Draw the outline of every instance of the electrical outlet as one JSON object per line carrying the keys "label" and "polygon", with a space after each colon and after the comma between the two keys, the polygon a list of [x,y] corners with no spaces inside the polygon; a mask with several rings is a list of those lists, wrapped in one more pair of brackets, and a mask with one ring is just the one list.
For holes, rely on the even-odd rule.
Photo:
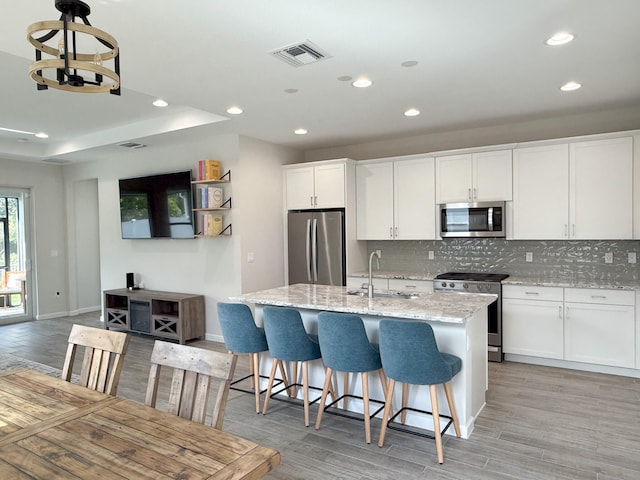
{"label": "electrical outlet", "polygon": [[428,259],[430,260],[434,260],[435,256],[434,255],[434,251],[429,251],[428,254]]}
{"label": "electrical outlet", "polygon": [[526,252],[525,257],[526,262],[532,262],[533,260],[533,253],[531,252]]}
{"label": "electrical outlet", "polygon": [[255,253],[253,252],[248,252],[247,257],[247,262],[250,263],[254,263],[255,259]]}
{"label": "electrical outlet", "polygon": [[613,264],[613,253],[609,252],[610,253],[605,253],[605,263],[611,264],[612,262]]}
{"label": "electrical outlet", "polygon": [[636,252],[629,252],[628,255],[628,263],[633,264],[637,263],[636,262]]}

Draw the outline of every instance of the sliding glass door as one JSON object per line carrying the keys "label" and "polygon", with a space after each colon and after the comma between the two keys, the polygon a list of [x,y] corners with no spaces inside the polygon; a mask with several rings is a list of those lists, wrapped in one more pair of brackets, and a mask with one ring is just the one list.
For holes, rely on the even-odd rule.
{"label": "sliding glass door", "polygon": [[32,318],[32,309],[30,301],[30,251],[28,225],[28,190],[0,187],[0,324],[24,320]]}

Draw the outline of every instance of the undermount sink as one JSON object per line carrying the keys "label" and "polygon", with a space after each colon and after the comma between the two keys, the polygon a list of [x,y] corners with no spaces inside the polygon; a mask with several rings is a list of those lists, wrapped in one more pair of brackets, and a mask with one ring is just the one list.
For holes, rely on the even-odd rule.
{"label": "undermount sink", "polygon": [[[376,291],[374,290],[373,298],[380,297],[392,298],[409,299],[415,299],[419,297],[419,293],[415,292],[388,291],[387,290],[379,291],[381,290]],[[359,289],[357,290],[349,290],[345,293],[348,295],[367,297],[368,293],[366,289]]]}

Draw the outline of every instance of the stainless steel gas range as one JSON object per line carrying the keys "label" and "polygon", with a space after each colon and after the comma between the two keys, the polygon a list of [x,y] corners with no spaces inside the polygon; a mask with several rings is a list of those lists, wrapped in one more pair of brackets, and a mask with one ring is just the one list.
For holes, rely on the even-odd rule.
{"label": "stainless steel gas range", "polygon": [[502,341],[502,314],[501,291],[501,281],[507,278],[508,274],[500,274],[453,272],[448,272],[436,276],[434,280],[434,291],[456,292],[469,293],[486,293],[499,295],[497,300],[488,306],[488,357],[489,361],[501,362],[503,360]]}

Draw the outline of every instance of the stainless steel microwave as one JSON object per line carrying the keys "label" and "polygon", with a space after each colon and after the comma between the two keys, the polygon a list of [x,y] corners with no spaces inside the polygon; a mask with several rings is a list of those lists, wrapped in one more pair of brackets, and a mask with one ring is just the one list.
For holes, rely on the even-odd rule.
{"label": "stainless steel microwave", "polygon": [[468,203],[440,204],[440,234],[442,238],[463,237],[506,237],[505,220],[505,201],[499,202],[488,202]]}

